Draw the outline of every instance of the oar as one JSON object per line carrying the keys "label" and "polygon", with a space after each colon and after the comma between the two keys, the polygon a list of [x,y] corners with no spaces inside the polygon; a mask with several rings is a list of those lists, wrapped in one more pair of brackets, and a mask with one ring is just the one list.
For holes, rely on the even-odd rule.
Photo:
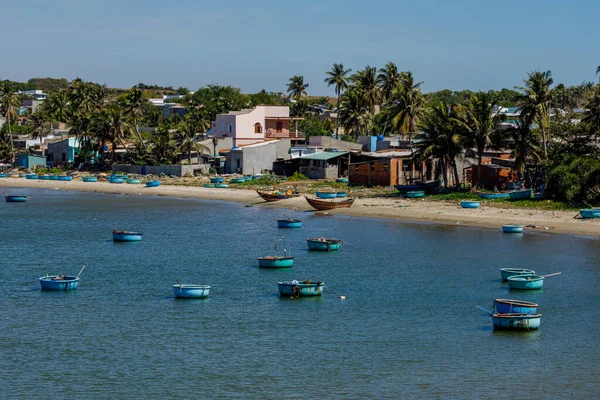
{"label": "oar", "polygon": [[494,313],[480,306],[475,306],[478,308],[490,314],[490,315],[494,315],[492,314]]}
{"label": "oar", "polygon": [[182,286],[182,285],[178,279],[176,279],[176,281],[179,285],[181,290]]}
{"label": "oar", "polygon": [[281,214],[288,219],[290,221],[294,220],[288,216],[284,213]]}
{"label": "oar", "polygon": [[76,278],[79,278],[80,275],[86,267],[87,265],[88,264],[84,264],[78,275],[77,274]]}
{"label": "oar", "polygon": [[543,278],[551,277],[552,276],[560,275],[563,273],[561,272],[557,272],[559,273],[554,273],[546,275],[542,275]]}

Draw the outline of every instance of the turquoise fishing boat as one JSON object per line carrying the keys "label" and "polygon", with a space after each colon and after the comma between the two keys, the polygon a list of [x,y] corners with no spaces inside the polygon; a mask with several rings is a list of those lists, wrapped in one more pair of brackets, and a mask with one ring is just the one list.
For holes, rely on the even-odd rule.
{"label": "turquoise fishing boat", "polygon": [[579,211],[581,218],[586,219],[591,219],[600,218],[600,209],[583,209]]}
{"label": "turquoise fishing boat", "polygon": [[38,179],[38,175],[36,174],[27,174],[26,177],[26,179],[31,180]]}
{"label": "turquoise fishing boat", "polygon": [[347,183],[349,182],[348,178],[337,178],[336,181],[336,183]]}
{"label": "turquoise fishing boat", "polygon": [[302,225],[302,221],[288,218],[284,218],[286,219],[279,219],[277,220],[277,224],[279,228],[300,228]]}
{"label": "turquoise fishing boat", "polygon": [[530,302],[518,300],[502,299],[494,299],[494,308],[496,313],[505,314],[510,313],[531,314],[535,314],[537,311],[538,304]]}
{"label": "turquoise fishing boat", "polygon": [[126,180],[126,183],[129,184],[140,184],[141,182],[141,180],[136,178],[130,178]]}
{"label": "turquoise fishing boat", "polygon": [[405,193],[406,198],[421,198],[425,196],[425,192],[423,191],[409,191]]}
{"label": "turquoise fishing boat", "polygon": [[523,330],[527,331],[531,330],[535,330],[539,328],[542,314],[506,313],[497,313],[492,315],[492,319],[494,330]]}
{"label": "turquoise fishing boat", "polygon": [[68,276],[60,274],[52,276],[47,275],[44,277],[39,278],[41,286],[41,290],[48,291],[65,291],[72,290],[77,288],[79,282],[79,278],[74,276]]}
{"label": "turquoise fishing boat", "polygon": [[494,199],[509,198],[509,193],[504,192],[486,193],[482,192],[478,192],[477,194],[480,198],[485,199]]}
{"label": "turquoise fishing boat", "polygon": [[61,181],[72,181],[73,177],[69,175],[60,175],[62,176],[58,176],[58,180]]}
{"label": "turquoise fishing boat", "polygon": [[236,184],[238,183],[242,183],[246,182],[246,179],[244,178],[234,178],[230,180],[230,183]]}
{"label": "turquoise fishing boat", "polygon": [[49,180],[58,181],[58,178],[60,178],[56,175],[49,175]]}
{"label": "turquoise fishing boat", "polygon": [[520,200],[529,199],[533,196],[533,192],[530,188],[525,190],[515,191],[509,193],[509,196],[510,200]]}
{"label": "turquoise fishing boat", "polygon": [[479,208],[481,203],[478,201],[461,201],[460,204],[461,207],[467,209],[475,209]]}
{"label": "turquoise fishing boat", "polygon": [[211,179],[210,177],[210,182],[213,183],[222,183],[224,182],[224,178],[222,177],[212,177]]}
{"label": "turquoise fishing boat", "polygon": [[295,280],[290,281],[279,281],[277,282],[280,295],[282,296],[299,297],[318,296],[322,294],[324,286],[324,283],[320,281],[313,283],[308,280],[301,282]]}
{"label": "turquoise fishing boat", "polygon": [[243,177],[245,181],[251,181],[253,179],[252,176],[245,176]]}
{"label": "turquoise fishing boat", "polygon": [[259,267],[264,268],[288,268],[293,266],[294,258],[293,256],[273,256],[257,257]]}
{"label": "turquoise fishing boat", "polygon": [[215,183],[215,188],[229,188],[229,185],[224,183],[217,183],[216,185]]}
{"label": "turquoise fishing boat", "polygon": [[523,226],[521,225],[503,225],[502,228],[503,232],[506,233],[522,233],[523,231]]}
{"label": "turquoise fishing boat", "polygon": [[195,299],[208,297],[210,290],[210,286],[205,285],[181,284],[173,285],[173,293],[176,298]]}
{"label": "turquoise fishing boat", "polygon": [[92,176],[88,177],[84,177],[82,178],[83,182],[97,182],[98,180],[98,178],[94,176],[95,177],[91,177]]}
{"label": "turquoise fishing boat", "polygon": [[531,269],[508,268],[502,268],[501,271],[501,276],[503,281],[507,281],[509,277],[513,276],[522,275],[535,275],[535,271]]}
{"label": "turquoise fishing boat", "polygon": [[338,239],[330,238],[326,238],[320,237],[322,238],[311,238],[307,239],[307,243],[309,250],[322,251],[335,251],[341,249],[342,240]]}
{"label": "turquoise fishing boat", "polygon": [[264,175],[262,174],[256,174],[251,176],[252,180],[258,179],[262,177]]}
{"label": "turquoise fishing boat", "polygon": [[215,184],[204,183],[203,186],[205,188],[215,188]]}
{"label": "turquoise fishing boat", "polygon": [[316,192],[316,196],[319,198],[321,198],[332,199],[337,197],[337,194],[334,192]]}
{"label": "turquoise fishing boat", "polygon": [[48,175],[38,175],[38,180],[50,180],[50,176]]}
{"label": "turquoise fishing boat", "polygon": [[345,192],[336,192],[336,197],[339,198],[345,198],[347,197],[347,193]]}
{"label": "turquoise fishing boat", "polygon": [[27,200],[27,196],[21,195],[5,195],[5,201],[8,202],[19,202],[17,203],[26,202]]}
{"label": "turquoise fishing boat", "polygon": [[160,181],[158,180],[153,180],[151,181],[145,181],[146,187],[156,187],[160,186]]}
{"label": "turquoise fishing boat", "polygon": [[125,179],[121,178],[109,178],[109,182],[112,184],[120,184],[124,183]]}
{"label": "turquoise fishing boat", "polygon": [[114,242],[138,242],[142,240],[142,233],[138,232],[125,231],[121,231],[113,230],[112,233]]}
{"label": "turquoise fishing boat", "polygon": [[507,281],[510,289],[523,290],[537,290],[542,288],[545,278],[562,274],[562,271],[557,273],[550,274],[544,275],[517,275],[509,277]]}
{"label": "turquoise fishing boat", "polygon": [[0,178],[5,178],[8,176],[4,173],[0,173]]}

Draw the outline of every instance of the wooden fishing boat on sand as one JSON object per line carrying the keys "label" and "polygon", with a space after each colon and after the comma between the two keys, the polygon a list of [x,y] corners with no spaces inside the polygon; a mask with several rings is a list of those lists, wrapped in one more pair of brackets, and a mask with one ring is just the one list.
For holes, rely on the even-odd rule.
{"label": "wooden fishing boat on sand", "polygon": [[305,196],[308,203],[314,208],[318,210],[330,210],[340,208],[347,208],[351,207],[355,200],[354,198],[349,198],[341,200],[332,199],[328,200],[322,200],[311,198]]}
{"label": "wooden fishing boat on sand", "polygon": [[298,197],[299,197],[299,193],[289,190],[285,192],[279,191],[265,191],[257,190],[258,195],[266,201],[271,202]]}

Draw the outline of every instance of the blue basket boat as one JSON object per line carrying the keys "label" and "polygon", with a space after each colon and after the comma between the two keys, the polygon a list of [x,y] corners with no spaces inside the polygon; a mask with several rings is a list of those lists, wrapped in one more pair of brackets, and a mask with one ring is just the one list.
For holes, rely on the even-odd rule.
{"label": "blue basket boat", "polygon": [[58,176],[58,180],[61,181],[72,181],[73,177],[68,175],[61,175],[63,176]]}
{"label": "blue basket boat", "polygon": [[253,179],[252,176],[245,176],[243,177],[245,181],[251,181]]}
{"label": "blue basket boat", "polygon": [[58,275],[52,276],[47,276],[39,278],[41,286],[41,290],[54,291],[65,291],[72,290],[77,288],[79,282],[79,278],[75,276]]}
{"label": "blue basket boat", "polygon": [[178,284],[173,285],[173,293],[176,298],[182,298],[191,299],[206,298],[209,294],[210,290],[210,286],[206,285],[179,284]]}
{"label": "blue basket boat", "polygon": [[307,241],[308,248],[311,250],[322,251],[335,251],[341,249],[342,240],[338,239],[328,238],[308,238]]}
{"label": "blue basket boat", "polygon": [[38,179],[38,175],[36,174],[27,174],[26,177],[26,179],[31,180]]}
{"label": "blue basket boat", "polygon": [[96,177],[84,177],[82,178],[83,182],[97,182],[98,180],[98,178]]}
{"label": "blue basket boat", "polygon": [[230,180],[230,183],[235,183],[233,184],[242,183],[246,182],[246,178],[234,178]]}
{"label": "blue basket boat", "polygon": [[535,275],[535,271],[531,269],[508,268],[502,268],[501,271],[501,276],[503,281],[507,281],[509,277],[513,276],[522,275]]}
{"label": "blue basket boat", "polygon": [[27,201],[27,196],[19,195],[6,195],[5,197],[5,201],[8,202],[18,202],[18,203]]}
{"label": "blue basket boat", "polygon": [[348,178],[337,178],[336,181],[336,183],[347,183],[349,182]]}
{"label": "blue basket boat", "polygon": [[285,281],[277,282],[280,295],[285,296],[295,297],[299,297],[318,296],[322,294],[324,286],[324,283],[320,281],[313,283],[308,280],[301,282],[293,280],[291,281]]}
{"label": "blue basket boat", "polygon": [[220,183],[224,182],[224,178],[222,177],[213,177],[215,178],[210,178],[210,182],[213,183]]}
{"label": "blue basket boat", "polygon": [[492,319],[494,330],[535,330],[539,328],[542,314],[506,313],[497,313],[492,315]]}
{"label": "blue basket boat", "polygon": [[56,175],[50,175],[48,179],[51,180],[56,181],[60,180],[57,178],[60,178]]}
{"label": "blue basket boat", "polygon": [[523,200],[532,198],[533,192],[531,189],[526,189],[528,190],[514,191],[509,193],[509,196],[510,200]]}
{"label": "blue basket boat", "polygon": [[126,180],[126,183],[129,184],[139,184],[141,183],[140,179],[134,178],[130,178]]}
{"label": "blue basket boat", "polygon": [[579,211],[581,218],[588,219],[600,218],[600,209],[583,209]]}
{"label": "blue basket boat", "polygon": [[506,233],[522,233],[523,231],[523,226],[521,225],[503,225],[502,228],[503,232]]}
{"label": "blue basket boat", "polygon": [[333,192],[316,192],[316,196],[319,198],[321,198],[332,199],[337,197],[337,193]]}
{"label": "blue basket boat", "polygon": [[293,266],[294,258],[293,256],[267,256],[265,257],[258,257],[258,263],[259,267],[264,268],[288,268]]}
{"label": "blue basket boat", "polygon": [[494,308],[496,311],[496,313],[504,314],[509,313],[535,314],[537,311],[538,304],[530,302],[518,300],[502,299],[494,299]]}
{"label": "blue basket boat", "polygon": [[277,222],[279,228],[299,228],[303,225],[301,220],[287,219],[278,219]]}
{"label": "blue basket boat", "polygon": [[7,175],[3,173],[0,173],[0,178],[6,178]]}
{"label": "blue basket boat", "polygon": [[481,203],[478,201],[461,201],[460,204],[461,207],[467,209],[475,209],[479,208]]}
{"label": "blue basket boat", "polygon": [[118,242],[138,242],[142,240],[142,233],[138,232],[125,231],[121,231],[113,230],[112,233],[113,237],[113,241]]}
{"label": "blue basket boat", "polygon": [[146,184],[146,187],[156,187],[160,186],[160,181],[158,180],[151,180],[153,181],[148,181],[144,184]]}
{"label": "blue basket boat", "polygon": [[405,193],[406,198],[421,198],[425,196],[425,192],[423,191],[409,191]]}
{"label": "blue basket boat", "polygon": [[507,280],[510,289],[525,290],[537,290],[543,288],[544,277],[539,275],[517,275],[509,277]]}
{"label": "blue basket boat", "polygon": [[209,183],[211,184],[207,183],[205,183],[204,182],[203,187],[208,188],[215,188],[215,184]]}
{"label": "blue basket boat", "polygon": [[48,175],[38,175],[38,180],[50,180],[50,176]]}
{"label": "blue basket boat", "polygon": [[477,194],[480,198],[485,199],[494,199],[509,198],[509,193],[498,192],[494,193],[490,193],[478,192]]}
{"label": "blue basket boat", "polygon": [[229,185],[224,183],[217,183],[216,185],[215,183],[215,188],[229,188]]}
{"label": "blue basket boat", "polygon": [[347,197],[347,193],[345,192],[336,192],[336,197],[339,198],[343,198]]}
{"label": "blue basket boat", "polygon": [[121,184],[126,180],[123,178],[109,178],[109,182],[112,184]]}

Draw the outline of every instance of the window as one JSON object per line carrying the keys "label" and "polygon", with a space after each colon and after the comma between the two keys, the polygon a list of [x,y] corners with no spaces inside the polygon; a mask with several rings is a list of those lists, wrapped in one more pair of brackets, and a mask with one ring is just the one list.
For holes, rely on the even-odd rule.
{"label": "window", "polygon": [[281,133],[283,128],[283,123],[281,121],[277,121],[275,125],[275,129],[277,133]]}
{"label": "window", "polygon": [[228,127],[227,131],[228,133],[232,133],[232,124],[229,124]]}
{"label": "window", "polygon": [[225,130],[224,125],[225,127],[224,122],[225,121],[221,121],[220,124],[220,132],[223,133],[224,133]]}
{"label": "window", "polygon": [[256,124],[255,122],[254,129],[254,133],[257,134],[262,133],[262,128],[261,124],[257,122]]}
{"label": "window", "polygon": [[388,163],[384,163],[383,165],[384,167],[384,171],[388,171],[389,169],[389,165]]}
{"label": "window", "polygon": [[376,170],[375,169],[375,163],[372,163],[370,164],[371,170],[372,171]]}

